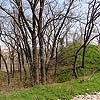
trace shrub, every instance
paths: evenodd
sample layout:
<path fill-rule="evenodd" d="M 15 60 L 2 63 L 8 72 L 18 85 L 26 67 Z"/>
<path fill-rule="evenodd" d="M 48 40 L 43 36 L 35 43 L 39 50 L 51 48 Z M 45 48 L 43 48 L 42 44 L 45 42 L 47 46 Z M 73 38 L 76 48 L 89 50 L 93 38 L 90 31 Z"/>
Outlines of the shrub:
<path fill-rule="evenodd" d="M 81 44 L 77 42 L 73 44 L 71 44 L 67 47 L 64 48 L 60 50 L 58 55 L 59 63 L 63 65 L 61 66 L 62 68 L 60 68 L 57 76 L 57 82 L 63 82 L 69 80 L 73 78 L 72 65 L 73 67 L 74 57 L 75 53 Z M 77 67 L 79 76 L 88 75 L 89 75 L 96 69 L 100 70 L 100 52 L 98 48 L 98 46 L 90 44 L 90 45 L 87 46 L 85 57 L 85 68 L 83 69 L 81 68 L 82 56 L 82 50 L 79 52 L 77 61 L 76 66 L 80 68 L 78 68 Z M 67 67 L 63 69 L 63 66 L 64 66 L 67 65 Z"/>

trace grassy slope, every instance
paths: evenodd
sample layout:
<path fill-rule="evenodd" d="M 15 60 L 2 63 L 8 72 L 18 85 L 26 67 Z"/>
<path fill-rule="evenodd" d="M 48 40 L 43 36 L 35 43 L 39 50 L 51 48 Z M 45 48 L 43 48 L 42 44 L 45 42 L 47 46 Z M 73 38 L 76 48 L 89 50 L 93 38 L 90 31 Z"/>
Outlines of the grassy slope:
<path fill-rule="evenodd" d="M 90 81 L 81 83 L 82 78 L 85 78 L 83 77 L 77 80 L 73 80 L 62 83 L 57 83 L 49 85 L 37 87 L 34 88 L 24 89 L 18 91 L 14 91 L 10 93 L 5 94 L 1 92 L 0 95 L 0 100 L 57 100 L 59 98 L 67 98 L 69 99 L 78 94 L 83 94 L 88 92 L 99 91 L 100 91 L 100 85 L 99 87 L 100 81 L 100 72 L 96 74 L 95 75 Z M 94 67 L 94 66 L 98 68 L 99 70 L 100 68 L 100 53 L 97 46 L 91 45 L 90 44 L 87 50 L 85 62 L 85 66 L 91 68 L 89 67 Z M 75 51 L 79 45 L 79 44 L 79 43 L 75 45 L 77 46 L 71 45 L 70 45 L 68 49 L 67 49 L 61 54 L 60 58 L 63 59 L 63 62 L 65 65 L 66 61 L 68 65 L 72 65 L 70 64 L 73 63 L 73 55 Z M 82 50 L 79 55 L 80 55 L 78 59 L 77 65 L 79 66 L 81 62 L 81 60 L 80 60 L 82 56 L 81 57 L 82 53 Z M 61 78 L 61 82 L 63 78 L 63 75 L 62 77 L 60 73 Z M 66 77 L 67 74 L 68 77 L 68 72 L 66 75 L 65 73 L 65 77 Z M 64 82 L 67 79 L 65 78 Z"/>
<path fill-rule="evenodd" d="M 33 88 L 25 89 L 17 91 L 16 91 L 9 93 L 5 94 L 1 93 L 0 98 L 0 100 L 57 100 L 59 98 L 65 98 L 69 99 L 78 94 L 82 94 L 91 92 L 96 91 L 100 91 L 100 72 L 98 73 L 97 73 L 87 82 L 85 82 L 81 83 L 80 80 L 82 80 L 83 77 L 76 80 L 72 80 L 64 83 L 57 83 L 49 85 L 37 87 Z"/>
<path fill-rule="evenodd" d="M 100 59 L 99 61 L 100 57 L 100 52 L 98 48 L 98 46 L 90 44 L 90 46 L 89 44 L 86 50 L 85 61 L 85 65 L 86 67 L 95 65 L 100 67 Z M 61 63 L 62 63 L 66 65 L 71 65 L 72 64 L 73 65 L 74 60 L 74 56 L 76 51 L 80 46 L 81 44 L 76 42 L 75 44 L 72 44 L 67 47 L 67 48 L 62 49 L 59 55 L 59 60 L 61 60 L 60 64 Z M 82 51 L 84 50 L 81 50 L 78 57 L 77 62 L 77 66 L 81 66 L 82 55 Z"/>
<path fill-rule="evenodd" d="M 66 48 L 61 49 L 61 50 L 58 56 L 59 64 L 63 64 L 59 67 L 58 72 L 58 74 L 56 80 L 57 78 L 57 82 L 64 82 L 64 81 L 73 79 L 73 74 L 72 70 L 74 59 L 74 55 L 76 51 L 80 46 L 81 44 L 77 42 L 75 44 L 71 44 Z M 93 70 L 99 69 L 100 71 L 100 49 L 99 51 L 98 46 L 90 44 L 89 44 L 86 50 L 85 61 L 85 67 L 84 69 L 80 68 L 78 68 L 78 72 L 79 76 L 84 76 L 85 74 L 85 76 L 89 75 L 95 71 Z M 83 51 L 82 49 L 79 53 L 76 66 L 81 66 L 82 56 L 82 51 Z"/>

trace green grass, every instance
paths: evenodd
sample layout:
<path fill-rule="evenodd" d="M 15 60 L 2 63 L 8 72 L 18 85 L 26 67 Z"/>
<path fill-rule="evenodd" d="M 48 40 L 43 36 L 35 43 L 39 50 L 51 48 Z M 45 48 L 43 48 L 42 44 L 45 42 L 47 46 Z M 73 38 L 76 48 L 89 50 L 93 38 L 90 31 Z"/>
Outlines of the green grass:
<path fill-rule="evenodd" d="M 64 48 L 60 50 L 59 55 L 58 54 L 59 61 L 62 61 L 59 63 L 63 63 L 65 65 L 69 65 L 67 66 L 72 65 L 73 65 L 74 61 L 74 57 L 75 53 L 77 50 L 81 45 L 80 43 L 76 42 L 75 44 L 71 44 L 67 47 Z M 96 66 L 96 67 L 100 68 L 100 59 L 99 61 L 100 57 L 100 49 L 99 51 L 98 46 L 91 44 L 90 43 L 87 47 L 85 57 L 85 66 L 88 67 L 92 67 Z M 77 66 L 81 66 L 82 56 L 82 54 L 83 50 L 81 50 L 78 55 L 77 63 L 76 64 Z"/>
<path fill-rule="evenodd" d="M 69 100 L 70 99 L 74 96 L 78 94 L 82 94 L 89 93 L 97 91 L 100 91 L 100 72 L 96 73 L 91 79 L 92 80 L 86 81 L 94 70 L 96 69 L 100 70 L 100 52 L 97 46 L 93 45 L 89 45 L 86 51 L 85 62 L 85 69 L 79 69 L 79 76 L 82 76 L 78 79 L 76 81 L 73 77 L 72 69 L 68 69 L 67 67 L 72 66 L 74 59 L 74 53 L 75 53 L 77 49 L 80 45 L 79 43 L 75 43 L 77 44 L 72 44 L 67 48 L 63 48 L 59 54 L 58 57 L 64 65 L 69 65 L 64 67 L 59 67 L 61 68 L 58 73 L 57 78 L 57 82 L 64 82 L 65 83 L 56 83 L 48 85 L 35 87 L 34 88 L 30 88 L 24 89 L 13 91 L 9 93 L 8 92 L 4 93 L 1 90 L 0 95 L 0 100 L 57 100 L 59 98 L 65 98 Z M 82 50 L 81 50 L 79 54 L 77 62 L 77 66 L 81 66 Z M 0 83 L 1 85 L 3 80 L 4 81 L 5 81 L 1 76 L 2 80 Z M 63 81 L 67 81 L 68 82 L 65 82 Z M 85 81 L 85 82 L 83 81 L 84 79 Z M 72 80 L 70 81 L 67 80 Z M 0 75 L 2 76 L 2 74 Z"/>
<path fill-rule="evenodd" d="M 42 86 L 31 88 L 19 90 L 10 92 L 11 93 L 5 93 L 7 94 L 1 93 L 0 96 L 0 100 L 57 100 L 59 98 L 67 98 L 69 100 L 74 96 L 78 94 L 83 94 L 92 92 L 96 91 L 100 91 L 100 72 L 96 73 L 91 79 L 91 80 L 84 82 L 81 83 L 81 80 L 85 79 L 85 81 L 87 77 L 82 77 L 76 80 L 72 80 L 67 82 L 61 83 L 57 83 L 49 85 Z"/>
<path fill-rule="evenodd" d="M 67 47 L 62 48 L 59 52 L 58 56 L 58 60 L 59 64 L 61 64 L 57 70 L 57 74 L 56 81 L 59 82 L 64 82 L 68 80 L 70 80 L 74 78 L 73 76 L 73 72 L 72 70 L 74 62 L 74 57 L 75 53 L 80 46 L 81 46 L 81 43 L 77 42 L 73 44 L 71 44 Z M 89 74 L 93 73 L 93 71 L 97 69 L 100 70 L 100 51 L 98 47 L 98 46 L 91 44 L 89 44 L 86 49 L 85 62 L 85 68 L 83 69 L 81 68 L 82 62 L 82 56 L 83 50 L 82 50 L 79 52 L 76 64 L 76 67 L 81 67 L 79 68 L 78 69 L 78 73 L 79 77 L 81 77 L 85 75 L 86 76 L 91 75 Z"/>

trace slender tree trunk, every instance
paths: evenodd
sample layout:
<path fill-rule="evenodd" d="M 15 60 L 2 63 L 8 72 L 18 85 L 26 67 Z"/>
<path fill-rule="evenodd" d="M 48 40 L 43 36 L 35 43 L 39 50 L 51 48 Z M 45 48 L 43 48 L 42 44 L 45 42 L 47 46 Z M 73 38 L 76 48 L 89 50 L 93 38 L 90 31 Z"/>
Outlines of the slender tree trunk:
<path fill-rule="evenodd" d="M 1 68 L 1 45 L 0 47 L 0 70 Z"/>
<path fill-rule="evenodd" d="M 76 52 L 74 58 L 73 71 L 73 75 L 74 73 L 75 78 L 78 78 L 78 74 L 76 66 L 77 58 L 78 54 L 82 48 L 83 48 L 85 44 L 81 45 L 81 46 Z"/>
<path fill-rule="evenodd" d="M 75 56 L 73 68 L 73 73 L 76 79 L 77 77 L 78 79 L 78 74 L 76 66 L 77 56 L 76 54 Z"/>
<path fill-rule="evenodd" d="M 12 49 L 11 54 L 12 52 L 11 57 L 12 70 L 12 76 L 14 79 L 15 74 L 15 70 L 14 61 L 14 51 Z"/>
<path fill-rule="evenodd" d="M 83 49 L 82 61 L 82 68 L 84 68 L 85 60 L 85 56 L 86 50 L 86 46 L 84 46 Z"/>
<path fill-rule="evenodd" d="M 22 81 L 22 68 L 21 63 L 21 59 L 19 51 L 18 52 L 18 57 L 19 69 L 20 77 L 20 81 Z"/>
<path fill-rule="evenodd" d="M 14 63 L 14 59 L 13 57 L 12 62 L 13 74 L 12 73 L 14 79 L 15 75 L 15 67 Z"/>
<path fill-rule="evenodd" d="M 39 19 L 38 32 L 39 36 L 39 40 L 40 52 L 39 50 L 40 54 L 40 59 L 41 73 L 41 80 L 42 84 L 45 84 L 46 80 L 46 76 L 45 67 L 45 61 L 44 58 L 45 60 L 44 51 L 43 43 L 44 45 L 43 41 L 43 37 L 44 37 L 42 30 L 42 23 L 43 25 L 42 21 L 42 17 L 44 5 L 44 0 L 40 0 L 40 6 Z"/>
<path fill-rule="evenodd" d="M 37 48 L 36 37 L 36 31 L 35 33 L 36 23 L 34 18 L 34 14 L 33 16 L 33 27 L 32 40 L 32 48 L 33 50 L 32 51 L 33 57 L 34 69 L 33 68 L 34 72 L 33 74 L 34 80 L 34 84 L 37 85 L 39 84 L 39 73 L 38 60 Z"/>
<path fill-rule="evenodd" d="M 10 70 L 11 76 L 12 74 L 13 71 L 12 70 L 12 63 L 10 58 Z M 12 76 L 12 77 L 13 77 L 14 76 Z"/>
<path fill-rule="evenodd" d="M 23 53 L 21 48 L 21 58 L 22 66 L 24 70 L 24 74 L 25 80 L 26 82 L 27 77 L 27 73 L 26 69 L 24 65 L 24 58 Z"/>
<path fill-rule="evenodd" d="M 4 62 L 6 68 L 7 74 L 8 86 L 10 83 L 10 76 L 8 68 L 7 63 L 5 59 L 1 53 L 0 55 L 2 58 Z"/>
<path fill-rule="evenodd" d="M 57 69 L 58 65 L 57 66 L 58 56 L 58 45 L 56 48 L 56 59 L 55 66 L 55 70 L 54 75 L 58 74 L 57 73 Z"/>
<path fill-rule="evenodd" d="M 68 45 L 68 34 L 66 32 L 66 48 Z"/>

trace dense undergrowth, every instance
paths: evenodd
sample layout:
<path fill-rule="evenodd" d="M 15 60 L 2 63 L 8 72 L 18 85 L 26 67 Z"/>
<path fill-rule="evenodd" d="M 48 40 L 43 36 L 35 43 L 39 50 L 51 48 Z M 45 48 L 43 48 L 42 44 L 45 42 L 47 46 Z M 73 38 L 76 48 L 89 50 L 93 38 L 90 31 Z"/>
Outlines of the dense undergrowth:
<path fill-rule="evenodd" d="M 63 82 L 67 80 L 69 81 L 70 80 L 74 78 L 72 69 L 73 67 L 74 57 L 75 53 L 81 44 L 76 42 L 75 44 L 72 44 L 67 47 L 60 50 L 58 62 L 63 65 L 61 66 L 60 67 L 58 71 L 57 78 L 57 82 Z M 82 50 L 79 52 L 77 61 L 76 65 L 78 68 L 77 67 L 78 75 L 81 76 L 86 76 L 91 74 L 96 70 L 100 70 L 100 51 L 98 47 L 98 46 L 90 44 L 90 46 L 89 44 L 86 50 L 85 59 L 85 67 L 83 68 L 81 68 L 82 56 Z"/>

